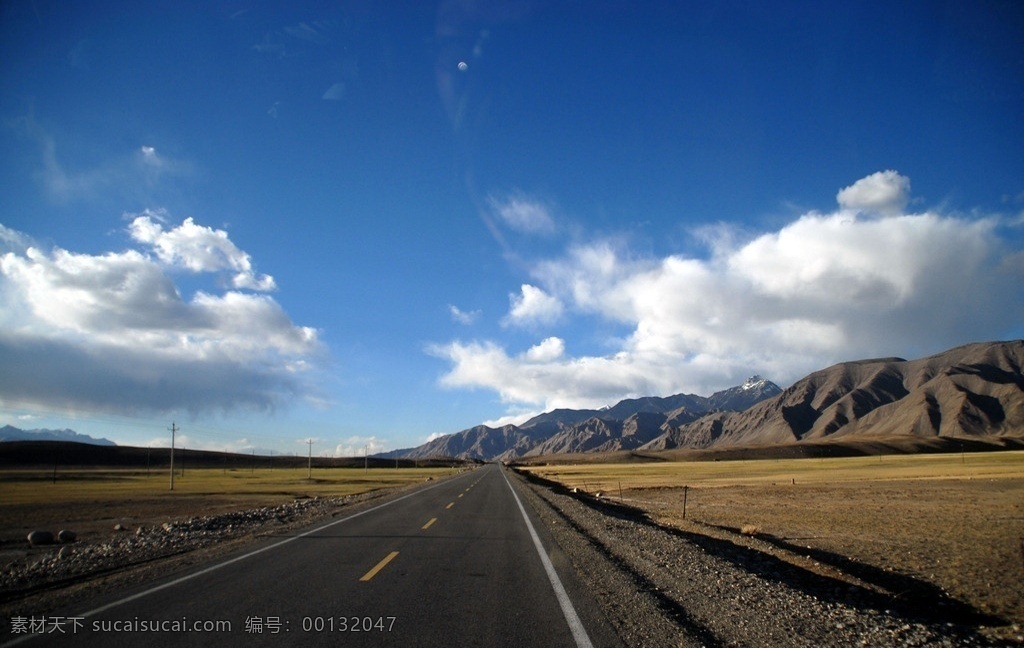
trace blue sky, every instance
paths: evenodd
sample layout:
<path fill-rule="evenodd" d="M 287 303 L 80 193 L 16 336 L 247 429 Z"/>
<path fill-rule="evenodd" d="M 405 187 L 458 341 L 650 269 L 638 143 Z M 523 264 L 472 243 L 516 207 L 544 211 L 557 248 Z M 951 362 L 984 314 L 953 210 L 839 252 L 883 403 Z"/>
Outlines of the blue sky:
<path fill-rule="evenodd" d="M 0 423 L 24 427 L 67 427 L 127 444 L 166 444 L 174 420 L 189 447 L 302 453 L 311 437 L 319 454 L 355 454 L 410 446 L 484 422 L 514 421 L 554 407 L 597 407 L 640 395 L 709 394 L 759 372 L 783 386 L 830 363 L 870 356 L 916 357 L 964 343 L 1024 336 L 1024 11 L 1018 3 L 690 3 L 544 2 L 337 3 L 13 2 L 0 6 Z"/>

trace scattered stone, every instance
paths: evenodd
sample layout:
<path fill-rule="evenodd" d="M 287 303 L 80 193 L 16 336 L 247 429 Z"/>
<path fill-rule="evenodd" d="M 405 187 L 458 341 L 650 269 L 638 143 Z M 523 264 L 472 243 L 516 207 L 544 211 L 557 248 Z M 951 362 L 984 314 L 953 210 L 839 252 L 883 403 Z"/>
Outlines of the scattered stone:
<path fill-rule="evenodd" d="M 578 572 L 584 584 L 604 605 L 605 617 L 627 645 L 692 645 L 825 647 L 838 646 L 929 646 L 984 647 L 993 645 L 979 628 L 947 624 L 941 614 L 920 616 L 920 610 L 876 609 L 857 598 L 847 583 L 837 583 L 826 577 L 812 577 L 803 570 L 775 563 L 768 554 L 754 561 L 749 548 L 740 553 L 734 546 L 695 534 L 685 537 L 644 517 L 612 513 L 590 499 L 573 497 L 563 491 L 522 481 L 522 492 L 542 517 L 566 521 L 547 525 L 570 562 L 587 567 Z"/>
<path fill-rule="evenodd" d="M 302 498 L 282 505 L 172 521 L 153 527 L 138 526 L 134 533 L 117 533 L 95 542 L 78 541 L 73 531 L 63 530 L 55 537 L 52 532 L 39 530 L 28 534 L 26 538 L 32 546 L 52 545 L 57 540 L 77 543 L 74 550 L 69 546 L 39 556 L 39 560 L 27 560 L 0 572 L 0 592 L 87 575 L 98 571 L 122 568 L 164 557 L 210 546 L 218 542 L 259 532 L 263 526 L 277 523 L 309 521 L 319 516 L 331 514 L 336 507 L 349 502 L 351 497 L 333 498 Z M 117 523 L 112 529 L 117 532 L 127 531 L 123 524 Z"/>
<path fill-rule="evenodd" d="M 48 531 L 36 530 L 31 532 L 27 536 L 27 541 L 33 546 L 37 546 L 53 544 L 54 540 L 53 532 Z"/>

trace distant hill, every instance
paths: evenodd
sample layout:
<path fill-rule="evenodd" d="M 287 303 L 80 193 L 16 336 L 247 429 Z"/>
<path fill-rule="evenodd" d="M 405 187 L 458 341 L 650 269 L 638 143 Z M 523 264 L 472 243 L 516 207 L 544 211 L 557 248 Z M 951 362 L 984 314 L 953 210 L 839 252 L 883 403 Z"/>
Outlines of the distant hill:
<path fill-rule="evenodd" d="M 469 459 L 511 459 L 542 454 L 623 450 L 638 448 L 663 434 L 667 423 L 677 424 L 694 420 L 711 411 L 742 409 L 782 391 L 777 385 L 759 376 L 753 376 L 742 385 L 718 392 L 709 397 L 687 394 L 664 397 L 646 397 L 622 400 L 613 406 L 600 410 L 559 409 L 536 416 L 519 426 L 509 425 L 497 429 L 481 425 L 435 439 L 418 447 L 394 451 L 377 456 L 384 457 L 421 458 L 445 456 Z"/>
<path fill-rule="evenodd" d="M 41 429 L 24 430 L 9 425 L 0 428 L 0 442 L 21 441 L 61 441 L 83 443 L 105 446 L 115 446 L 114 442 L 104 438 L 95 438 L 88 435 L 78 433 L 70 429 L 57 430 Z"/>
<path fill-rule="evenodd" d="M 170 447 L 153 448 L 116 445 L 105 445 L 60 441 L 13 441 L 0 444 L 0 468 L 42 468 L 49 474 L 59 468 L 108 467 L 143 469 L 155 471 L 168 469 L 170 462 Z M 210 468 L 229 470 L 281 469 L 286 468 L 305 470 L 310 465 L 313 471 L 323 468 L 383 468 L 445 466 L 453 465 L 453 459 L 407 461 L 391 459 L 352 457 L 339 458 L 296 455 L 254 455 L 250 453 L 232 453 L 177 448 L 175 452 L 175 465 L 177 469 Z"/>
<path fill-rule="evenodd" d="M 796 443 L 810 441 L 908 436 L 970 439 L 996 436 L 1024 436 L 1024 339 L 1014 341 L 970 344 L 917 360 L 886 358 L 842 363 L 810 374 L 776 396 L 740 412 L 717 412 L 692 421 L 682 421 L 641 447 L 645 450 L 733 447 Z"/>

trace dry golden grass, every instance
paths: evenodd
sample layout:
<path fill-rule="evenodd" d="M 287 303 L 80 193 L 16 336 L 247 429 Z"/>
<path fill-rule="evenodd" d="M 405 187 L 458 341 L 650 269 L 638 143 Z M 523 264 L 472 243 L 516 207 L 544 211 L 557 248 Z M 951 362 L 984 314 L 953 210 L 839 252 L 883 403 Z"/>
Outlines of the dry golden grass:
<path fill-rule="evenodd" d="M 4 492 L 3 506 L 14 504 L 46 504 L 56 502 L 82 502 L 111 499 L 205 497 L 222 498 L 226 497 L 270 503 L 308 496 L 333 497 L 356 494 L 372 490 L 420 482 L 428 478 L 453 473 L 451 468 L 374 468 L 367 470 L 360 468 L 333 468 L 312 470 L 312 480 L 306 468 L 239 470 L 199 468 L 176 473 L 172 492 L 168 471 L 129 469 L 83 469 L 57 472 L 56 476 L 45 470 L 24 470 L 12 469 L 0 471 L 0 485 Z"/>
<path fill-rule="evenodd" d="M 457 469 L 445 468 L 336 468 L 314 469 L 310 480 L 306 468 L 239 470 L 196 468 L 175 475 L 175 491 L 169 490 L 169 472 L 143 469 L 91 469 L 58 471 L 55 480 L 51 471 L 12 469 L 0 471 L 0 547 L 22 547 L 28 532 L 34 529 L 57 530 L 64 527 L 75 530 L 83 541 L 99 539 L 111 533 L 116 523 L 128 527 L 147 526 L 171 520 L 276 505 L 305 497 L 338 497 L 409 485 L 453 474 Z"/>
<path fill-rule="evenodd" d="M 1024 622 L 1024 452 L 999 453 L 711 462 L 674 462 L 586 465 L 533 466 L 526 469 L 543 477 L 592 492 L 599 491 L 614 500 L 622 496 L 627 503 L 643 508 L 661 522 L 693 532 L 742 534 L 744 527 L 794 552 L 819 553 L 850 559 L 852 564 L 903 575 L 935 585 L 979 611 L 1016 623 Z M 684 486 L 687 512 L 683 521 Z"/>

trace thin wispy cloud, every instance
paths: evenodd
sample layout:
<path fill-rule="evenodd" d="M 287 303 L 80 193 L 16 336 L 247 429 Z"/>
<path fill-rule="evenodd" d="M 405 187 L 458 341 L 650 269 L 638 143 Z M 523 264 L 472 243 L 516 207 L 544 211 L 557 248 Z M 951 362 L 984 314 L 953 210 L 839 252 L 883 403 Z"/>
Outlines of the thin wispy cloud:
<path fill-rule="evenodd" d="M 528 234 L 549 235 L 555 232 L 556 226 L 548 207 L 540 202 L 533 200 L 521 195 L 513 195 L 501 198 L 491 197 L 488 201 L 492 209 L 497 215 L 500 221 L 513 230 Z"/>
<path fill-rule="evenodd" d="M 128 150 L 87 166 L 76 166 L 69 164 L 61 158 L 57 140 L 30 116 L 15 121 L 16 126 L 23 134 L 36 142 L 39 149 L 39 167 L 33 174 L 49 199 L 57 203 L 73 203 L 78 201 L 91 200 L 111 194 L 134 198 L 144 195 L 168 178 L 180 178 L 192 176 L 195 171 L 190 163 L 161 154 L 153 145 L 144 144 L 133 150 Z"/>
<path fill-rule="evenodd" d="M 762 373 L 783 384 L 836 361 L 879 355 L 934 352 L 971 339 L 994 339 L 1020 322 L 1024 314 L 1019 287 L 1024 281 L 1024 254 L 999 237 L 998 218 L 967 218 L 930 211 L 903 213 L 909 197 L 909 180 L 892 171 L 864 178 L 838 193 L 839 209 L 830 213 L 809 212 L 775 231 L 751 235 L 726 226 L 700 232 L 709 245 L 708 256 L 639 257 L 616 241 L 596 240 L 571 246 L 562 256 L 537 263 L 533 272 L 537 286 L 524 285 L 521 296 L 513 297 L 513 313 L 538 315 L 564 305 L 563 318 L 593 317 L 631 330 L 609 355 L 568 355 L 563 340 L 549 337 L 518 354 L 491 340 L 453 341 L 430 349 L 451 364 L 441 383 L 447 387 L 491 389 L 513 408 L 600 407 L 623 397 L 684 392 L 707 393 L 736 383 L 751 373 Z"/>
<path fill-rule="evenodd" d="M 481 315 L 481 310 L 465 311 L 454 305 L 449 305 L 449 312 L 453 320 L 459 324 L 470 325 L 476 322 Z"/>

